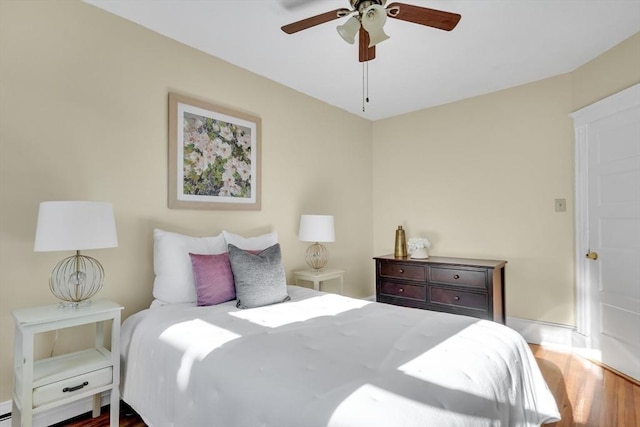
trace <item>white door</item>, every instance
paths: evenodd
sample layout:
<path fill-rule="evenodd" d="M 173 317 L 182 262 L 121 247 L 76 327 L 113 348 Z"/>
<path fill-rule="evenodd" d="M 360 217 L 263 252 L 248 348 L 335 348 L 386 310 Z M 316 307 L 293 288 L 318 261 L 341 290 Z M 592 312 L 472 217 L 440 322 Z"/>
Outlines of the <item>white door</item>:
<path fill-rule="evenodd" d="M 583 269 L 577 276 L 583 280 L 582 299 L 578 298 L 579 323 L 578 330 L 587 336 L 586 343 L 600 361 L 629 376 L 640 380 L 640 84 L 590 106 L 573 114 L 576 126 L 578 160 L 577 169 L 581 172 L 578 198 L 583 198 L 577 206 L 578 223 L 582 228 L 578 227 L 578 256 L 585 257 L 578 267 Z M 582 302 L 587 307 L 579 307 Z"/>

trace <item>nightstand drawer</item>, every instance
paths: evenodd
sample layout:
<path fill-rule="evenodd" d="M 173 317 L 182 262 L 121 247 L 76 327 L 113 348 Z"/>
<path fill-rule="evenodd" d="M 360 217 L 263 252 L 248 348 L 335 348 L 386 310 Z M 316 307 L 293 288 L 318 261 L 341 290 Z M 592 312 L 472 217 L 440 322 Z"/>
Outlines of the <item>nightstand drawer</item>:
<path fill-rule="evenodd" d="M 485 311 L 488 311 L 488 296 L 485 294 L 480 294 L 430 286 L 429 289 L 429 299 L 432 304 L 441 304 L 449 306 L 454 306 L 464 308 L 468 308 Z"/>
<path fill-rule="evenodd" d="M 383 281 L 380 285 L 380 294 L 383 295 L 403 298 L 416 300 L 426 302 L 426 285 L 414 285 L 410 284 L 389 282 Z"/>
<path fill-rule="evenodd" d="M 75 394 L 79 394 L 111 384 L 113 380 L 113 374 L 112 367 L 106 368 L 69 378 L 56 382 L 38 387 L 33 390 L 33 407 L 35 408 L 42 405 L 59 400 L 71 397 Z"/>
<path fill-rule="evenodd" d="M 380 270 L 379 274 L 382 276 L 387 277 L 410 280 L 421 281 L 426 281 L 426 269 L 424 266 L 386 262 L 380 262 L 379 266 Z"/>
<path fill-rule="evenodd" d="M 119 349 L 120 325 L 122 306 L 109 300 L 98 299 L 89 304 L 69 309 L 60 309 L 59 304 L 50 304 L 45 306 L 21 308 L 12 311 L 16 331 L 13 363 L 14 387 L 12 419 L 15 425 L 32 426 L 34 415 L 47 413 L 54 408 L 80 401 L 92 396 L 92 416 L 97 417 L 100 413 L 101 401 L 100 396 L 102 392 L 110 391 L 110 405 L 109 426 L 117 427 L 119 423 L 119 407 L 120 353 Z M 73 328 L 82 326 L 93 326 L 95 339 L 92 346 L 73 352 L 63 352 L 59 355 L 37 359 L 34 354 L 34 345 L 37 335 L 51 331 L 66 330 L 69 335 L 76 332 Z M 111 336 L 109 350 L 105 345 L 106 337 L 105 328 L 111 326 Z"/>
<path fill-rule="evenodd" d="M 467 270 L 432 266 L 430 269 L 430 281 L 445 284 L 449 284 L 459 286 L 466 286 L 487 289 L 487 277 L 486 270 Z"/>

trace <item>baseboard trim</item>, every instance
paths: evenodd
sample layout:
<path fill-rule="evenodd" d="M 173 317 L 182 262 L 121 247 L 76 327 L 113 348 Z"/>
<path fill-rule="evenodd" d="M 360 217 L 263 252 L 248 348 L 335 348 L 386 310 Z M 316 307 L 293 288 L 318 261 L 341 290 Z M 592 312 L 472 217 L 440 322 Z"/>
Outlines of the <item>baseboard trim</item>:
<path fill-rule="evenodd" d="M 0 402 L 0 427 L 11 427 L 11 420 L 12 402 L 11 400 L 3 402 Z"/>
<path fill-rule="evenodd" d="M 54 408 L 48 411 L 36 414 L 33 419 L 33 427 L 46 427 L 75 417 L 91 411 L 93 404 L 93 397 L 88 397 L 71 403 Z M 0 402 L 0 417 L 0 427 L 11 427 L 11 421 L 12 401 Z M 110 391 L 105 391 L 101 397 L 101 406 L 105 406 L 109 404 Z M 7 418 L 2 414 L 8 414 Z"/>
<path fill-rule="evenodd" d="M 576 339 L 575 327 L 559 324 L 523 319 L 512 317 L 507 317 L 506 322 L 507 326 L 519 332 L 525 339 L 528 343 L 549 346 L 560 347 L 568 349 L 573 349 Z"/>

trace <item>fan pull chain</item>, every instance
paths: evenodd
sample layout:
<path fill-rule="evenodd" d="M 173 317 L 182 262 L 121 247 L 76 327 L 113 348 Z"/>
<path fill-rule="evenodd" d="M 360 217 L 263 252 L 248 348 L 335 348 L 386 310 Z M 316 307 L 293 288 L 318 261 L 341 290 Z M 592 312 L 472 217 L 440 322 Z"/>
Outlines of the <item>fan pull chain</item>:
<path fill-rule="evenodd" d="M 363 93 L 362 107 L 362 111 L 365 112 L 365 100 L 367 104 L 368 102 L 369 104 L 369 97 L 368 90 L 369 88 L 368 61 L 364 61 L 366 62 L 363 62 L 363 68 L 362 75 L 363 85 L 362 89 Z M 365 67 L 366 69 L 366 75 L 365 72 Z"/>
<path fill-rule="evenodd" d="M 362 65 L 362 111 L 365 112 L 365 62 L 363 62 Z"/>
<path fill-rule="evenodd" d="M 369 66 L 368 68 L 369 61 L 367 61 L 366 64 L 366 102 L 369 103 Z"/>

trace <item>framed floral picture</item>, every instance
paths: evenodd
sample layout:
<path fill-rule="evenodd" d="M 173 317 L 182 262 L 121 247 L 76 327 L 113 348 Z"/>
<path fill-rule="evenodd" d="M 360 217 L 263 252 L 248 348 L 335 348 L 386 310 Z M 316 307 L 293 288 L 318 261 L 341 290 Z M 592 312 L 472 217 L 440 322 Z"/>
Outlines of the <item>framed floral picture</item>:
<path fill-rule="evenodd" d="M 169 97 L 169 190 L 168 208 L 246 210 L 260 210 L 261 206 L 260 170 L 261 118 L 170 92 Z"/>

